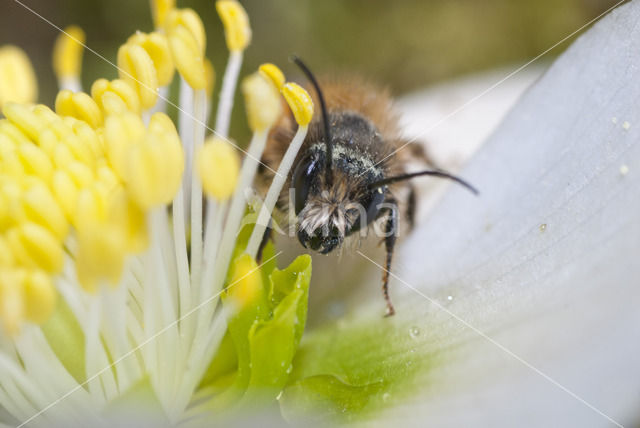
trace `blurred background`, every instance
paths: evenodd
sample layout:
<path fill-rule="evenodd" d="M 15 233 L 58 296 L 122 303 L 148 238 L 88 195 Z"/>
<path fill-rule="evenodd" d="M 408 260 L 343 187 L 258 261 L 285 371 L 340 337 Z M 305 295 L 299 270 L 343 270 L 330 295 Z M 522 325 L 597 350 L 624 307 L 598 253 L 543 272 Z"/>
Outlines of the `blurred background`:
<path fill-rule="evenodd" d="M 253 71 L 261 62 L 274 62 L 286 71 L 294 72 L 287 59 L 294 52 L 303 57 L 318 74 L 335 70 L 357 72 L 389 86 L 396 95 L 402 95 L 442 80 L 503 66 L 518 66 L 541 53 L 614 4 L 612 0 L 397 0 L 241 0 L 250 16 L 254 39 L 245 56 L 244 72 Z M 87 32 L 87 45 L 114 63 L 117 49 L 135 30 L 152 31 L 152 26 L 148 0 L 19 0 L 59 27 L 77 23 Z M 39 101 L 52 106 L 57 89 L 51 65 L 51 53 L 57 30 L 13 0 L 0 0 L 0 44 L 13 43 L 25 49 L 36 67 L 40 88 Z M 212 0 L 177 0 L 178 6 L 194 8 L 202 17 L 208 32 L 207 53 L 220 77 L 224 69 L 227 56 L 222 29 Z M 117 73 L 111 65 L 92 53 L 85 51 L 83 78 L 85 90 L 98 77 L 115 78 Z M 243 115 L 235 114 L 232 132 L 240 142 L 247 133 Z M 542 59 L 547 62 L 569 45 L 570 40 L 556 48 Z"/>

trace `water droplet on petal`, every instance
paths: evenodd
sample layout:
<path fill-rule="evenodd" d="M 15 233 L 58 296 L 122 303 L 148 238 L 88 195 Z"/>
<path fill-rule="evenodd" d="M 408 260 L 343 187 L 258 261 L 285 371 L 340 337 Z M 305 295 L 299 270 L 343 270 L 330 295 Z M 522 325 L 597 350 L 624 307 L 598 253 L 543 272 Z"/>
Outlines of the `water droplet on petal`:
<path fill-rule="evenodd" d="M 418 327 L 417 327 L 414 326 L 409 329 L 409 333 L 411 337 L 415 339 L 416 338 L 420 335 L 420 331 Z"/>

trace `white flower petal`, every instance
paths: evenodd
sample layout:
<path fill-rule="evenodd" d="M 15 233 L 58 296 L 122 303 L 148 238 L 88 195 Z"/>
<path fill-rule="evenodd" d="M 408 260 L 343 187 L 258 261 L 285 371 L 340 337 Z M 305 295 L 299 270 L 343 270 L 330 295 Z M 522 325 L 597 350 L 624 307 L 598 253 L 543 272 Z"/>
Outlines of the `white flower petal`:
<path fill-rule="evenodd" d="M 422 387 L 411 404 L 391 409 L 380 422 L 421 426 L 515 426 L 611 426 L 607 416 L 624 425 L 638 423 L 640 327 L 640 264 L 637 260 L 640 253 L 640 100 L 640 2 L 633 2 L 615 10 L 585 34 L 557 60 L 541 80 L 530 89 L 461 175 L 480 189 L 479 198 L 453 186 L 429 218 L 403 246 L 395 274 L 439 303 L 434 305 L 396 280 L 394 288 L 399 305 L 421 329 L 425 347 L 436 342 L 446 357 L 444 365 L 413 380 Z"/>

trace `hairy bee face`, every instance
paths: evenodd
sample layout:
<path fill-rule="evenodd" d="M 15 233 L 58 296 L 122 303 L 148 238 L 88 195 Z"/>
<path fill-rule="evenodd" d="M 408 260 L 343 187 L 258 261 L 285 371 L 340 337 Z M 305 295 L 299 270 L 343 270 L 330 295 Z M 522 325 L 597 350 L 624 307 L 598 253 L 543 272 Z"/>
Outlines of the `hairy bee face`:
<path fill-rule="evenodd" d="M 381 174 L 366 157 L 344 145 L 335 144 L 332 164 L 333 178 L 330 184 L 326 181 L 325 150 L 323 142 L 311 147 L 306 156 L 299 161 L 293 173 L 292 184 L 295 189 L 295 212 L 298 218 L 298 239 L 304 247 L 326 254 L 341 246 L 346 237 L 368 225 L 378 217 L 379 209 L 385 198 L 384 189 L 379 188 L 371 190 L 367 189 L 367 183 L 380 178 Z"/>

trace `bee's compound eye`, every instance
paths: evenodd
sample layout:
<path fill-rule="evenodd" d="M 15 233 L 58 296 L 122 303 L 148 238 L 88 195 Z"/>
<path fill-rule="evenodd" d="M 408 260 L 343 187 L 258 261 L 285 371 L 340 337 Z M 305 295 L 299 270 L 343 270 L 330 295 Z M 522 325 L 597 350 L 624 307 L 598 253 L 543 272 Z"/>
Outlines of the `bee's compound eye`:
<path fill-rule="evenodd" d="M 294 171 L 292 178 L 292 184 L 295 190 L 295 213 L 299 214 L 306 204 L 309 192 L 315 181 L 319 172 L 319 163 L 316 157 L 309 156 L 298 163 Z"/>

